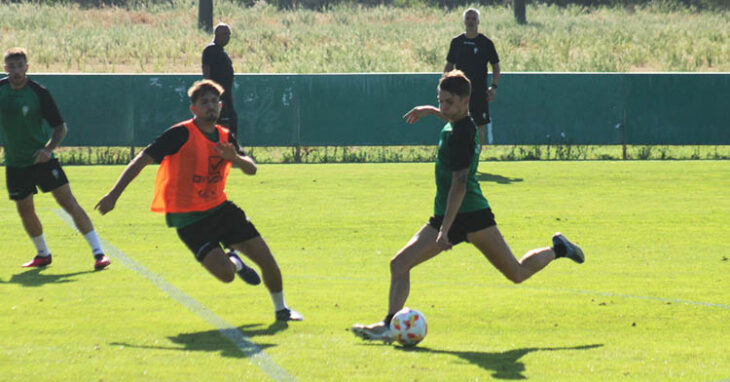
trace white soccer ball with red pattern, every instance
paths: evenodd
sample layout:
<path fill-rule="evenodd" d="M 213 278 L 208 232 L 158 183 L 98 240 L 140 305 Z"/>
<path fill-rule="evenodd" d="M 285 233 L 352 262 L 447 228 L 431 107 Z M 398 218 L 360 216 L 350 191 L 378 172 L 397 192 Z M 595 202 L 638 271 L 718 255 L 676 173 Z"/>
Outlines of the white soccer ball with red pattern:
<path fill-rule="evenodd" d="M 404 346 L 414 346 L 423 340 L 427 333 L 427 323 L 424 315 L 418 311 L 405 307 L 397 312 L 390 322 L 390 329 L 397 341 Z"/>

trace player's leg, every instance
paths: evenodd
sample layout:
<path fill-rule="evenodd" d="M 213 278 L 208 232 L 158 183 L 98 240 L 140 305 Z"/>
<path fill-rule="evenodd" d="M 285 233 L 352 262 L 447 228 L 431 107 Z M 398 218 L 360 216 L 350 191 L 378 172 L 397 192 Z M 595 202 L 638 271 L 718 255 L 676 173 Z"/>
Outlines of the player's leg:
<path fill-rule="evenodd" d="M 220 125 L 224 126 L 229 129 L 229 131 L 235 135 L 238 140 L 238 125 L 237 114 L 233 106 L 232 99 L 228 98 L 222 99 L 222 106 L 218 122 Z"/>
<path fill-rule="evenodd" d="M 493 143 L 491 128 L 486 91 L 481 91 L 475 90 L 471 95 L 469 108 L 471 116 L 478 128 L 478 132 L 480 140 L 479 142 L 482 146 Z M 485 135 L 485 125 L 487 126 L 488 130 Z"/>
<path fill-rule="evenodd" d="M 94 268 L 98 270 L 105 268 L 110 265 L 110 261 L 109 257 L 105 255 L 102 249 L 98 235 L 89 217 L 85 211 L 76 200 L 71 190 L 70 186 L 67 181 L 66 183 L 57 187 L 52 189 L 51 192 L 57 202 L 72 218 L 77 229 L 84 237 L 90 248 L 95 261 Z"/>
<path fill-rule="evenodd" d="M 439 232 L 432 226 L 426 223 L 411 239 L 393 258 L 390 263 L 391 282 L 389 296 L 389 302 L 388 315 L 394 314 L 404 306 L 410 291 L 410 270 L 416 266 L 438 255 L 443 250 L 435 243 Z"/>
<path fill-rule="evenodd" d="M 278 265 L 270 249 L 267 244 L 261 236 L 257 236 L 249 239 L 243 242 L 232 244 L 231 247 L 242 253 L 260 268 L 264 284 L 271 293 L 281 292 L 283 288 L 282 276 Z"/>
<path fill-rule="evenodd" d="M 14 201 L 19 215 L 24 228 L 37 250 L 36 256 L 30 261 L 22 265 L 24 267 L 35 267 L 44 266 L 50 264 L 52 260 L 51 254 L 47 246 L 43 233 L 43 228 L 34 208 L 34 194 L 37 193 L 35 183 L 33 167 L 18 168 L 18 167 L 6 166 L 6 185 L 10 199 Z"/>
<path fill-rule="evenodd" d="M 261 283 L 261 279 L 258 274 L 255 270 L 244 263 L 241 258 L 235 250 L 229 250 L 226 254 L 229 258 L 236 268 L 237 273 L 243 280 L 245 282 L 250 285 L 258 285 Z"/>
<path fill-rule="evenodd" d="M 228 127 L 231 133 L 233 133 L 238 140 L 238 119 L 237 114 L 235 110 L 231 104 L 231 109 L 229 113 L 229 123 Z"/>
<path fill-rule="evenodd" d="M 481 230 L 467 234 L 467 240 L 480 250 L 495 267 L 506 277 L 514 283 L 520 283 L 542 269 L 553 260 L 555 259 L 555 254 L 552 248 L 547 247 L 543 248 L 534 249 L 530 251 L 518 261 L 507 244 L 497 226 L 492 226 Z"/>
<path fill-rule="evenodd" d="M 244 211 L 231 202 L 221 213 L 221 223 L 225 229 L 221 236 L 223 244 L 242 253 L 260 268 L 264 283 L 270 293 L 277 321 L 302 321 L 302 315 L 290 309 L 285 303 L 281 271 L 270 249 Z"/>
<path fill-rule="evenodd" d="M 16 207 L 21 219 L 24 228 L 37 250 L 36 256 L 30 261 L 21 265 L 24 267 L 40 267 L 48 265 L 52 262 L 52 257 L 44 237 L 42 225 L 35 211 L 33 193 L 24 198 L 16 201 Z"/>
<path fill-rule="evenodd" d="M 436 243 L 438 232 L 436 228 L 428 224 L 419 230 L 403 248 L 390 261 L 391 280 L 389 294 L 388 313 L 383 320 L 369 325 L 355 324 L 351 329 L 356 336 L 368 340 L 380 340 L 388 342 L 393 341 L 390 333 L 389 324 L 394 314 L 404 306 L 410 291 L 410 269 L 438 255 L 442 250 Z"/>
<path fill-rule="evenodd" d="M 202 248 L 198 251 L 197 257 L 207 271 L 224 283 L 230 283 L 235 279 L 236 269 L 234 265 L 220 246 L 216 244 L 210 244 L 206 247 Z"/>
<path fill-rule="evenodd" d="M 93 225 L 89 217 L 84 210 L 79 204 L 75 198 L 68 183 L 67 183 L 52 190 L 51 192 L 57 202 L 72 218 L 76 227 L 82 234 L 86 234 L 94 229 Z"/>
<path fill-rule="evenodd" d="M 107 267 L 110 263 L 110 259 L 104 253 L 101 247 L 100 240 L 89 217 L 85 211 L 76 200 L 72 192 L 66 175 L 56 158 L 51 160 L 37 165 L 37 173 L 39 185 L 43 192 L 51 192 L 57 202 L 72 218 L 77 229 L 84 237 L 88 244 L 95 259 L 94 268 L 98 270 Z"/>
<path fill-rule="evenodd" d="M 284 297 L 282 276 L 278 264 L 265 240 L 259 235 L 242 242 L 236 243 L 229 245 L 233 248 L 239 251 L 256 264 L 260 269 L 264 283 L 270 294 L 275 312 L 275 316 L 278 321 L 300 321 L 304 318 L 297 312 L 290 309 L 286 304 Z"/>
<path fill-rule="evenodd" d="M 39 219 L 34 208 L 34 195 L 31 194 L 20 200 L 16 200 L 16 208 L 18 212 L 25 230 L 31 238 L 39 236 L 43 234 L 42 224 Z"/>
<path fill-rule="evenodd" d="M 541 270 L 556 258 L 566 257 L 578 263 L 582 263 L 585 259 L 581 248 L 567 239 L 561 233 L 556 233 L 553 237 L 553 247 L 538 248 L 528 251 L 518 262 L 496 225 L 481 230 L 467 234 L 468 241 L 475 245 L 504 276 L 515 283 L 520 283 Z"/>
<path fill-rule="evenodd" d="M 494 141 L 493 134 L 493 130 L 492 123 L 490 120 L 486 125 L 486 138 L 484 133 L 485 129 L 484 126 L 481 126 L 482 133 L 481 138 L 486 140 L 486 143 L 491 145 Z"/>

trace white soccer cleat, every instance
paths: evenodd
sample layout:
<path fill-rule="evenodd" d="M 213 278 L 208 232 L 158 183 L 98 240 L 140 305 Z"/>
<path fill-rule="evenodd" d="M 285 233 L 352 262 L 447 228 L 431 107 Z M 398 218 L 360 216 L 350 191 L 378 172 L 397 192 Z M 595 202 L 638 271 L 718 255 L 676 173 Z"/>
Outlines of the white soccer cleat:
<path fill-rule="evenodd" d="M 381 322 L 376 323 L 368 325 L 357 324 L 353 325 L 351 329 L 354 335 L 365 340 L 375 340 L 382 341 L 385 343 L 391 343 L 395 340 L 392 331 L 391 333 L 390 327 L 381 321 Z"/>

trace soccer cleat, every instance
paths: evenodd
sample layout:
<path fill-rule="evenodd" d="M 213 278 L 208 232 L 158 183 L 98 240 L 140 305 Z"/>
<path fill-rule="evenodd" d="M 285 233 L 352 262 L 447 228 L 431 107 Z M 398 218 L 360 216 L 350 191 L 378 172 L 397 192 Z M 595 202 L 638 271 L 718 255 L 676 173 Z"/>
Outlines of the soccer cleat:
<path fill-rule="evenodd" d="M 565 257 L 569 258 L 579 264 L 584 262 L 585 260 L 584 254 L 581 248 L 577 245 L 571 242 L 563 235 L 558 231 L 552 238 L 554 246 L 563 245 L 566 249 L 565 253 Z"/>
<path fill-rule="evenodd" d="M 226 254 L 230 257 L 235 257 L 240 261 L 243 266 L 241 270 L 237 271 L 237 273 L 244 282 L 251 285 L 260 285 L 261 281 L 260 277 L 254 269 L 246 265 L 234 251 L 231 251 Z"/>
<path fill-rule="evenodd" d="M 94 255 L 95 261 L 94 266 L 95 270 L 100 270 L 105 268 L 110 265 L 110 261 L 109 257 L 104 254 L 96 254 L 98 255 Z"/>
<path fill-rule="evenodd" d="M 276 320 L 279 321 L 303 321 L 303 316 L 299 313 L 295 311 L 288 308 L 285 308 L 275 312 Z"/>
<path fill-rule="evenodd" d="M 43 267 L 48 265 L 51 264 L 52 260 L 52 256 L 50 254 L 47 256 L 43 256 L 37 255 L 30 261 L 22 265 L 22 267 L 26 268 L 33 267 Z"/>
<path fill-rule="evenodd" d="M 381 321 L 381 322 L 376 323 L 368 325 L 356 324 L 352 326 L 351 330 L 354 335 L 365 340 L 378 340 L 382 341 L 386 343 L 392 343 L 394 340 L 394 336 L 390 329 L 390 326 Z"/>

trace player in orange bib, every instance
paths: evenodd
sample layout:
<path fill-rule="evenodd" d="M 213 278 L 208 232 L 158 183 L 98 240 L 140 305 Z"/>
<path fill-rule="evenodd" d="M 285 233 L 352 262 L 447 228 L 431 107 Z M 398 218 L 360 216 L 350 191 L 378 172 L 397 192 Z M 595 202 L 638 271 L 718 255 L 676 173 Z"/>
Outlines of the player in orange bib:
<path fill-rule="evenodd" d="M 287 307 L 284 300 L 282 278 L 278 265 L 267 244 L 242 210 L 226 198 L 225 183 L 232 167 L 240 168 L 247 175 L 255 175 L 258 169 L 252 158 L 242 152 L 235 137 L 228 129 L 216 124 L 221 110 L 220 98 L 224 88 L 210 80 L 203 80 L 194 83 L 188 91 L 194 118 L 172 126 L 129 163 L 113 187 L 95 206 L 103 215 L 112 210 L 125 188 L 148 165 L 156 162 L 160 163 L 155 182 L 151 211 L 165 214 L 168 226 L 176 228 L 178 235 L 204 267 L 219 280 L 228 283 L 234 280 L 236 272 L 249 284 L 257 284 L 261 281 L 255 271 L 244 264 L 234 251 L 226 253 L 221 245 L 241 252 L 258 265 L 262 272 L 264 282 L 271 295 L 277 321 L 302 321 L 301 315 Z"/>

